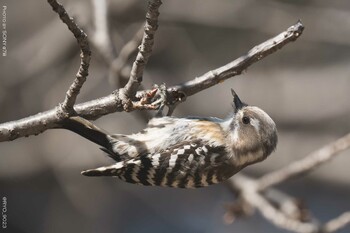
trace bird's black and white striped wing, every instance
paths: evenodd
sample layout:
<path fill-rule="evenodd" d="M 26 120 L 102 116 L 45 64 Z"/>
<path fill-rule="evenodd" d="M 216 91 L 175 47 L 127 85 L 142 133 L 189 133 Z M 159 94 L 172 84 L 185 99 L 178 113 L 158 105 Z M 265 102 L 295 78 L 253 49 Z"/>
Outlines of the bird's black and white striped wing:
<path fill-rule="evenodd" d="M 144 185 L 173 187 L 184 188 L 193 188 L 202 187 L 217 183 L 227 179 L 228 174 L 233 172 L 226 169 L 229 169 L 227 153 L 224 146 L 216 146 L 204 145 L 198 140 L 193 142 L 184 142 L 162 152 L 153 154 L 144 154 L 130 160 L 119 162 L 111 166 L 93 169 L 82 172 L 83 175 L 90 176 L 112 176 L 117 177 L 127 182 Z"/>

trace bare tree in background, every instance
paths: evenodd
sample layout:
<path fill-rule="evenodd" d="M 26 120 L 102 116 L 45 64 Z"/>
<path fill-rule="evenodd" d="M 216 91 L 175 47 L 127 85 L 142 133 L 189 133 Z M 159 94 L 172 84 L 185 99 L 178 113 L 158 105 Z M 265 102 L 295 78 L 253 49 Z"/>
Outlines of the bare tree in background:
<path fill-rule="evenodd" d="M 109 68 L 110 78 L 124 87 L 117 89 L 110 94 L 106 96 L 83 103 L 76 104 L 76 99 L 88 76 L 91 56 L 91 51 L 87 35 L 68 14 L 64 7 L 55 0 L 48 0 L 49 4 L 76 38 L 81 51 L 79 68 L 74 81 L 67 91 L 64 101 L 53 109 L 22 119 L 0 124 L 0 142 L 11 141 L 21 137 L 40 134 L 49 129 L 65 128 L 65 120 L 76 116 L 91 120 L 95 120 L 105 115 L 117 112 L 128 112 L 142 110 L 157 110 L 162 103 L 169 107 L 168 115 L 171 115 L 176 106 L 191 96 L 240 74 L 253 64 L 282 48 L 287 44 L 296 40 L 301 36 L 304 28 L 301 22 L 298 22 L 276 36 L 254 47 L 244 55 L 229 63 L 193 79 L 167 88 L 163 90 L 140 90 L 144 71 L 151 55 L 158 26 L 159 9 L 162 2 L 158 0 L 149 0 L 145 24 L 125 46 L 117 52 L 113 44 L 109 30 L 107 16 L 107 4 L 105 0 L 93 0 L 95 28 L 89 29 L 92 33 L 90 41 L 98 50 Z M 227 185 L 237 197 L 234 203 L 228 206 L 225 221 L 231 222 L 239 217 L 252 215 L 257 209 L 265 219 L 275 225 L 293 232 L 312 233 L 335 232 L 350 223 L 350 212 L 345 212 L 325 223 L 321 222 L 313 217 L 310 211 L 300 204 L 297 199 L 273 187 L 292 178 L 304 174 L 329 161 L 341 152 L 350 147 L 350 133 L 294 162 L 277 170 L 266 174 L 259 178 L 253 178 L 240 174 L 234 176 L 228 181 Z M 138 48 L 138 53 L 132 66 L 128 65 L 128 60 Z"/>

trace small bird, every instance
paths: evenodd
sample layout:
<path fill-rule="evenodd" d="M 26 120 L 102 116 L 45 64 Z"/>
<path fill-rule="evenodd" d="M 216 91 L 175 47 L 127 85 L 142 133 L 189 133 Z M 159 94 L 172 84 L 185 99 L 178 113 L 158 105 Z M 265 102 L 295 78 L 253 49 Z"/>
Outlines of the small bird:
<path fill-rule="evenodd" d="M 178 188 L 199 188 L 225 181 L 246 166 L 265 160 L 275 149 L 278 141 L 276 125 L 269 115 L 259 108 L 254 106 L 250 106 L 242 102 L 236 93 L 231 89 L 233 97 L 233 112 L 225 120 L 213 117 L 188 117 L 184 118 L 168 117 L 160 117 L 151 119 L 146 128 L 138 133 L 129 135 L 117 134 L 109 135 L 101 130 L 90 127 L 92 134 L 97 134 L 101 140 L 97 143 L 104 146 L 103 150 L 117 162 L 113 165 L 87 170 L 81 173 L 86 176 L 108 176 L 117 177 L 124 181 L 131 183 L 152 186 L 162 186 Z"/>

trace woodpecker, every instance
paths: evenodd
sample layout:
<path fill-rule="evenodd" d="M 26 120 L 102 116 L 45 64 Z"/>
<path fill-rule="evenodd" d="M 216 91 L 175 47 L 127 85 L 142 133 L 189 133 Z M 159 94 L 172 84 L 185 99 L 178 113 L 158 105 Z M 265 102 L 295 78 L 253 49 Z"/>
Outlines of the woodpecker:
<path fill-rule="evenodd" d="M 278 141 L 276 125 L 269 115 L 256 106 L 250 106 L 242 102 L 233 89 L 231 89 L 233 97 L 233 111 L 227 118 L 223 119 L 212 117 L 188 117 L 184 118 L 168 117 L 160 117 L 151 119 L 146 128 L 135 134 L 128 135 L 120 134 L 108 134 L 94 126 L 86 127 L 90 130 L 88 138 L 103 146 L 102 150 L 117 162 L 112 165 L 83 171 L 81 175 L 90 176 L 109 176 L 116 177 L 126 182 L 131 183 L 150 186 L 162 186 L 178 188 L 198 188 L 223 182 L 245 167 L 252 164 L 265 160 L 275 149 Z M 76 132 L 72 124 L 67 128 Z"/>

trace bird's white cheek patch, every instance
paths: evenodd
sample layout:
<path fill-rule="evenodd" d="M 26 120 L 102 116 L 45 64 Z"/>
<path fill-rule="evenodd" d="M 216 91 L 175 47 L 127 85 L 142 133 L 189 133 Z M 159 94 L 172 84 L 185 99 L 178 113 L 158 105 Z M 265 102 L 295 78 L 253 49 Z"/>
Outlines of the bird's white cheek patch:
<path fill-rule="evenodd" d="M 252 118 L 250 122 L 251 125 L 255 128 L 256 132 L 259 132 L 260 128 L 260 124 L 259 120 L 258 120 L 254 118 Z"/>

